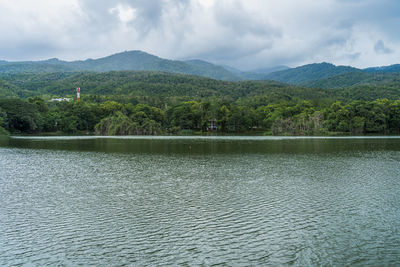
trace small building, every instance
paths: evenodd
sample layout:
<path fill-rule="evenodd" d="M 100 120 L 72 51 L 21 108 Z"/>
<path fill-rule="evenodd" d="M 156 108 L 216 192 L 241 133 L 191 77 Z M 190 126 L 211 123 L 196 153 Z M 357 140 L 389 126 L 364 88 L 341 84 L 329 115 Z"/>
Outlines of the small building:
<path fill-rule="evenodd" d="M 54 98 L 49 101 L 54 102 L 59 102 L 68 101 L 72 101 L 72 98 Z"/>
<path fill-rule="evenodd" d="M 209 120 L 209 123 L 208 130 L 214 131 L 218 130 L 217 122 L 216 118 L 212 118 L 214 119 Z"/>

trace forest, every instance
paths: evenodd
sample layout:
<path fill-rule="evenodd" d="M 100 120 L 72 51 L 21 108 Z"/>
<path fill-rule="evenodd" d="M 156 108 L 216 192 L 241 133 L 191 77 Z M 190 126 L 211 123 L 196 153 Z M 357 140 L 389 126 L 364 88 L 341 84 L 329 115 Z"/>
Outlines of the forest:
<path fill-rule="evenodd" d="M 125 103 L 105 99 L 101 102 L 92 101 L 97 97 L 90 97 L 77 101 L 48 102 L 39 97 L 34 97 L 26 100 L 18 99 L 0 99 L 0 133 L 25 134 L 87 134 L 110 135 L 157 135 L 161 134 L 234 133 L 273 135 L 320 135 L 343 134 L 398 134 L 400 130 L 400 100 L 377 99 L 373 101 L 353 101 L 347 104 L 336 101 L 328 106 L 315 106 L 312 102 L 305 100 L 298 102 L 284 102 L 272 104 L 257 104 L 245 101 L 227 102 L 216 99 L 212 101 L 183 101 L 170 106 L 166 104 L 162 107 L 143 103 Z M 212 129 L 211 124 L 214 120 L 218 129 Z"/>
<path fill-rule="evenodd" d="M 375 82 L 341 88 L 302 87 L 271 81 L 245 81 L 231 82 L 215 80 L 198 76 L 157 72 L 114 71 L 104 73 L 76 72 L 1 74 L 0 79 L 0 134 L 33 134 L 56 135 L 69 134 L 73 135 L 84 134 L 111 135 L 227 134 L 288 135 L 348 135 L 371 134 L 400 134 L 400 87 L 397 79 L 386 79 L 381 83 Z M 75 89 L 81 86 L 82 98 L 79 102 L 75 97 Z M 59 97 L 65 97 L 69 100 L 60 101 Z"/>

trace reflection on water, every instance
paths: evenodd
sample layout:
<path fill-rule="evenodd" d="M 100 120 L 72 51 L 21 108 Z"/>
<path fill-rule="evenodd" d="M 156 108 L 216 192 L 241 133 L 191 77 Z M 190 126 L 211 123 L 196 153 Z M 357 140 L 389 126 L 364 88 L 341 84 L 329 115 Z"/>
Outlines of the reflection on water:
<path fill-rule="evenodd" d="M 263 153 L 328 153 L 344 151 L 349 151 L 392 150 L 400 151 L 400 137 L 367 137 L 363 138 L 357 137 L 339 137 L 335 138 L 329 137 L 316 137 L 312 138 L 308 137 L 169 137 L 165 136 L 149 137 L 125 136 L 127 137 L 16 137 L 4 139 L 0 139 L 0 146 L 4 146 L 37 149 L 57 149 L 62 150 L 85 151 L 111 152 L 128 153 L 185 154 L 200 154 L 215 153 L 220 154 Z"/>
<path fill-rule="evenodd" d="M 400 253 L 400 139 L 394 138 L 347 139 L 261 138 L 53 138 L 3 139 L 0 143 L 0 266 L 31 264 L 36 265 L 136 265 L 140 266 L 193 265 L 249 266 L 293 264 L 298 265 L 397 265 Z"/>

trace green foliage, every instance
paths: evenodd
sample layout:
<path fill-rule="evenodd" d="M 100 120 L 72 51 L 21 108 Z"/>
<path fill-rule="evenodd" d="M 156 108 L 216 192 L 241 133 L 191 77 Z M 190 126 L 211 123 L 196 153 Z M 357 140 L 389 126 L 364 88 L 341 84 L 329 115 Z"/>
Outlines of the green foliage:
<path fill-rule="evenodd" d="M 361 72 L 361 70 L 355 68 L 344 66 L 336 66 L 332 64 L 326 63 L 319 63 L 317 64 L 312 64 L 306 65 L 291 69 L 275 72 L 269 74 L 265 77 L 271 80 L 288 83 L 290 84 L 301 85 L 304 83 L 318 80 L 335 76 L 346 73 L 353 72 Z"/>
<path fill-rule="evenodd" d="M 0 136 L 3 135 L 7 135 L 9 134 L 7 130 L 4 128 L 6 124 L 7 119 L 7 115 L 6 112 L 4 112 L 0 107 Z"/>
<path fill-rule="evenodd" d="M 90 95 L 99 97 L 106 96 L 119 96 L 135 98 L 145 97 L 149 97 L 153 99 L 161 98 L 163 103 L 167 100 L 177 97 L 186 98 L 186 100 L 199 100 L 205 98 L 217 97 L 226 99 L 230 101 L 241 98 L 265 96 L 271 101 L 310 99 L 316 100 L 330 97 L 330 93 L 322 90 L 289 86 L 277 82 L 267 81 L 226 82 L 194 76 L 177 74 L 150 72 L 135 72 L 128 71 L 124 72 L 92 73 L 41 74 L 22 74 L 8 75 L 3 77 L 8 83 L 12 83 L 19 88 L 18 95 L 23 97 L 35 95 L 54 95 L 58 97 L 74 95 L 76 87 L 81 87 L 82 97 Z"/>
<path fill-rule="evenodd" d="M 19 99 L 0 99 L 0 107 L 3 111 L 2 118 L 6 117 L 6 123 L 5 127 L 7 131 L 14 132 L 24 132 L 31 133 L 35 132 L 40 131 L 40 123 L 39 112 L 37 109 L 36 105 Z"/>
<path fill-rule="evenodd" d="M 47 100 L 54 96 L 59 97 L 74 96 L 76 87 L 80 86 L 82 90 L 82 99 L 89 102 L 101 103 L 107 101 L 136 104 L 141 103 L 150 104 L 162 108 L 166 105 L 174 105 L 186 101 L 194 100 L 200 102 L 215 99 L 230 102 L 240 101 L 244 105 L 250 105 L 256 108 L 266 103 L 297 102 L 304 100 L 309 100 L 315 105 L 326 105 L 338 100 L 344 103 L 354 100 L 365 100 L 370 101 L 380 98 L 386 98 L 392 100 L 400 99 L 400 74 L 349 73 L 333 77 L 327 87 L 320 84 L 322 88 L 312 87 L 314 88 L 292 86 L 276 82 L 266 81 L 224 82 L 195 76 L 155 72 L 138 72 L 126 71 L 124 72 L 92 73 L 84 72 L 74 72 L 34 74 L 24 73 L 3 75 L 3 92 L 0 81 L 0 98 L 2 93 L 4 97 L 14 97 L 19 96 L 24 98 L 36 96 L 47 96 Z M 342 87 L 340 77 L 351 77 L 356 77 L 349 87 Z M 363 76 L 370 77 L 364 82 L 356 82 L 356 80 L 366 78 Z M 336 81 L 339 86 L 334 86 Z"/>
<path fill-rule="evenodd" d="M 33 133 L 56 132 L 71 134 L 79 132 L 96 133 L 102 135 L 123 135 L 140 134 L 146 135 L 168 133 L 210 131 L 215 129 L 210 128 L 211 121 L 216 122 L 218 131 L 233 133 L 256 131 L 263 131 L 277 135 L 315 135 L 335 133 L 346 134 L 398 134 L 400 130 L 400 100 L 379 99 L 372 101 L 354 101 L 344 105 L 338 101 L 334 102 L 328 106 L 318 106 L 307 100 L 296 102 L 284 102 L 273 104 L 266 103 L 255 107 L 241 99 L 231 102 L 217 100 L 200 102 L 194 100 L 178 102 L 174 105 L 161 108 L 145 104 L 120 103 L 115 101 L 106 101 L 102 103 L 86 102 L 48 102 L 36 97 L 26 101 L 18 99 L 0 99 L 0 126 L 12 133 Z"/>
<path fill-rule="evenodd" d="M 379 99 L 371 102 L 361 101 L 356 101 L 344 106 L 337 102 L 330 107 L 324 110 L 326 127 L 331 131 L 338 132 L 346 132 L 355 134 L 364 133 L 399 133 L 399 114 L 400 104 L 399 100 L 395 101 L 391 101 L 386 99 Z"/>
<path fill-rule="evenodd" d="M 172 126 L 179 127 L 180 129 L 191 130 L 201 129 L 202 122 L 201 119 L 202 117 L 200 104 L 195 101 L 188 101 L 181 104 L 175 107 L 169 111 L 170 119 Z"/>
<path fill-rule="evenodd" d="M 166 121 L 165 112 L 158 108 L 143 104 L 139 104 L 135 106 L 129 103 L 124 105 L 113 101 L 109 101 L 100 105 L 103 112 L 106 116 L 102 119 L 94 127 L 95 133 L 102 135 L 130 135 L 134 134 L 149 135 L 160 134 L 162 131 L 162 127 Z"/>
<path fill-rule="evenodd" d="M 25 73 L 3 75 L 3 83 L 13 95 L 28 96 L 27 100 L 7 98 L 0 99 L 0 107 L 3 113 L 1 118 L 4 128 L 12 133 L 32 133 L 55 132 L 72 134 L 76 133 L 121 134 L 150 134 L 209 131 L 216 130 L 209 125 L 216 123 L 218 131 L 231 133 L 259 131 L 280 135 L 311 135 L 337 133 L 353 134 L 376 133 L 384 134 L 399 133 L 400 123 L 400 79 L 396 73 L 386 74 L 365 74 L 374 75 L 375 81 L 367 85 L 359 85 L 346 88 L 327 89 L 299 87 L 268 81 L 225 82 L 194 76 L 155 72 L 127 72 L 89 73 L 85 72 L 29 74 Z M 62 97 L 74 95 L 76 86 L 82 87 L 82 101 L 51 101 L 52 96 Z M 366 75 L 357 73 L 360 78 Z M 205 64 L 200 61 L 195 64 Z M 387 99 L 379 100 L 382 96 Z M 343 75 L 352 76 L 348 73 Z"/>
<path fill-rule="evenodd" d="M 129 117 L 121 112 L 117 111 L 112 115 L 103 119 L 95 126 L 95 130 L 97 134 L 104 135 L 152 135 L 161 133 L 161 124 L 155 121 L 148 118 L 144 112 L 138 112 Z"/>
<path fill-rule="evenodd" d="M 17 97 L 20 90 L 18 87 L 12 84 L 1 79 L 0 80 L 0 98 L 13 98 Z"/>

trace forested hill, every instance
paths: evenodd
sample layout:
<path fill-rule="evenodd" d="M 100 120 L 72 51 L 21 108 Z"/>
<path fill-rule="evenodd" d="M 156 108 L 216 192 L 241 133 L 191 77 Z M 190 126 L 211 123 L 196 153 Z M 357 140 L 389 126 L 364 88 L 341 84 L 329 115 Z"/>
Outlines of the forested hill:
<path fill-rule="evenodd" d="M 65 72 L 34 74 L 27 73 L 0 75 L 0 97 L 17 97 L 26 98 L 35 96 L 62 97 L 75 95 L 75 87 L 81 87 L 82 96 L 91 95 L 113 97 L 127 97 L 131 98 L 144 97 L 156 98 L 160 101 L 167 101 L 166 98 L 196 99 L 213 98 L 230 101 L 241 99 L 262 98 L 266 101 L 277 103 L 284 101 L 294 102 L 304 100 L 309 100 L 315 102 L 339 100 L 345 102 L 356 100 L 367 100 L 371 101 L 380 98 L 386 98 L 394 100 L 400 98 L 400 76 L 396 74 L 375 74 L 375 80 L 370 78 L 369 74 L 361 73 L 359 79 L 364 79 L 365 83 L 351 86 L 335 87 L 331 86 L 324 88 L 320 85 L 307 87 L 295 86 L 273 81 L 241 81 L 235 82 L 221 81 L 192 75 L 174 74 L 164 72 L 132 71 L 115 71 L 102 73 L 74 72 Z"/>
<path fill-rule="evenodd" d="M 7 62 L 3 63 L 0 63 L 0 73 L 1 75 L 18 73 L 33 73 L 37 74 L 42 73 L 65 72 L 73 71 L 73 68 L 70 67 L 66 65 L 60 64 L 62 63 L 57 64 L 51 63 L 53 64 L 50 64 L 46 62 Z"/>
<path fill-rule="evenodd" d="M 273 81 L 249 81 L 233 82 L 221 81 L 192 75 L 174 74 L 162 72 L 132 71 L 116 71 L 103 73 L 75 73 L 69 72 L 65 73 L 33 74 L 13 74 L 3 75 L 4 83 L 14 87 L 13 95 L 17 94 L 23 98 L 34 96 L 50 95 L 59 97 L 63 96 L 74 95 L 76 87 L 81 87 L 82 95 L 128 96 L 135 97 L 182 97 L 196 99 L 214 97 L 235 100 L 241 98 L 257 96 L 267 96 L 270 100 L 275 102 L 308 99 L 324 99 L 330 95 L 326 92 L 320 89 L 296 87 Z"/>
<path fill-rule="evenodd" d="M 271 73 L 265 76 L 267 79 L 297 85 L 301 85 L 307 82 L 320 80 L 346 73 L 355 72 L 363 72 L 359 69 L 347 66 L 336 66 L 332 64 L 328 63 L 315 63 L 294 68 Z"/>
<path fill-rule="evenodd" d="M 374 67 L 364 69 L 365 72 L 380 73 L 389 73 L 400 72 L 400 64 L 396 64 L 388 66 Z"/>
<path fill-rule="evenodd" d="M 47 60 L 39 61 L 9 62 L 0 60 L 0 74 L 31 73 L 39 73 L 88 71 L 93 72 L 124 71 L 159 71 L 175 73 L 195 75 L 210 78 L 226 81 L 253 80 L 265 80 L 267 74 L 277 70 L 288 69 L 286 66 L 271 66 L 251 71 L 241 71 L 228 66 L 219 66 L 203 60 L 184 60 L 184 61 L 164 59 L 154 55 L 141 51 L 127 51 L 100 58 L 74 61 L 65 61 L 55 58 Z"/>
<path fill-rule="evenodd" d="M 335 88 L 342 88 L 361 85 L 380 85 L 392 83 L 398 84 L 398 77 L 400 74 L 400 64 L 362 69 L 346 66 L 338 66 L 328 63 L 316 63 L 275 72 L 266 75 L 265 78 L 271 80 L 277 81 L 294 85 L 298 85 L 306 87 Z"/>
<path fill-rule="evenodd" d="M 188 60 L 184 61 L 164 59 L 141 51 L 128 51 L 100 58 L 75 61 L 65 61 L 54 58 L 49 60 L 37 61 L 14 62 L 0 61 L 0 75 L 24 73 L 38 74 L 60 72 L 95 72 L 124 71 L 157 71 L 193 75 L 225 81 L 264 80 L 271 80 L 296 85 L 306 86 L 318 84 L 325 88 L 329 85 L 332 89 L 356 84 L 361 81 L 356 79 L 365 79 L 376 74 L 400 73 L 400 65 L 396 65 L 359 69 L 348 66 L 338 66 L 328 63 L 318 63 L 310 64 L 294 68 L 290 68 L 286 66 L 275 66 L 266 64 L 267 67 L 257 69 L 250 71 L 243 71 L 227 66 L 219 66 L 203 60 Z M 350 73 L 354 73 L 351 83 L 343 83 L 343 77 L 338 76 Z M 339 80 L 337 85 L 330 80 L 326 84 L 326 79 L 335 78 L 337 76 Z"/>
<path fill-rule="evenodd" d="M 140 51 L 128 51 L 97 59 L 89 59 L 82 61 L 73 61 L 69 62 L 56 59 L 51 59 L 43 61 L 19 62 L 3 62 L 0 66 L 0 73 L 48 73 L 52 72 L 79 71 L 103 72 L 112 71 L 123 71 L 127 70 L 136 71 L 161 71 L 173 73 L 190 74 L 222 80 L 236 81 L 241 79 L 240 77 L 222 67 L 203 61 L 198 60 L 182 61 L 163 59 L 153 55 Z"/>
<path fill-rule="evenodd" d="M 383 88 L 383 87 L 400 86 L 400 72 L 391 73 L 389 72 L 385 73 L 381 72 L 380 73 L 358 72 L 351 72 L 331 77 L 314 81 L 303 82 L 302 85 L 308 87 L 331 88 L 343 88 L 355 86 L 373 86 Z"/>

